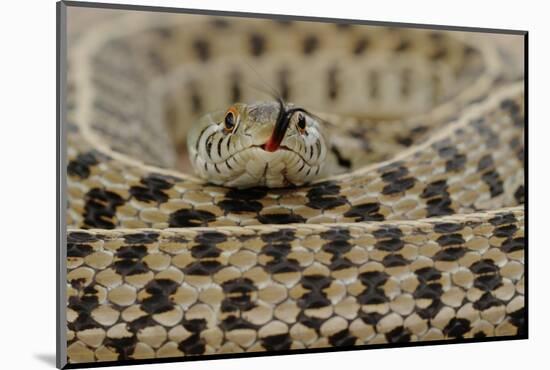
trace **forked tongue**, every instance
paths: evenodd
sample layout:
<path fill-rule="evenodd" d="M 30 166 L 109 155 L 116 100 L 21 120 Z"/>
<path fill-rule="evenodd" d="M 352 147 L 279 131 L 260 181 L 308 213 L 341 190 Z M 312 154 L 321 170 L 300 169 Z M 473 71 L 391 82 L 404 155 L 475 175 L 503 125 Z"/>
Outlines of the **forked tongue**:
<path fill-rule="evenodd" d="M 264 146 L 264 149 L 269 152 L 274 152 L 279 148 L 282 141 L 288 128 L 290 119 L 286 114 L 281 114 L 275 125 L 273 132 L 271 136 L 268 140 Z"/>

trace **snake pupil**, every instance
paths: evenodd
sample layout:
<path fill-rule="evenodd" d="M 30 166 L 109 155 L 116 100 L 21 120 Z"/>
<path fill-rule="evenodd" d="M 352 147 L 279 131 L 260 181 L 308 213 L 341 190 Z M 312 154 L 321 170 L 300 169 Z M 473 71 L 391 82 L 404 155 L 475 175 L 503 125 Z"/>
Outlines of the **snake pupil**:
<path fill-rule="evenodd" d="M 297 124 L 300 130 L 303 131 L 305 130 L 306 126 L 306 121 L 305 116 L 301 115 L 299 115 Z"/>
<path fill-rule="evenodd" d="M 234 115 L 232 112 L 228 112 L 225 117 L 224 122 L 225 128 L 227 131 L 231 131 L 233 129 L 234 125 Z"/>

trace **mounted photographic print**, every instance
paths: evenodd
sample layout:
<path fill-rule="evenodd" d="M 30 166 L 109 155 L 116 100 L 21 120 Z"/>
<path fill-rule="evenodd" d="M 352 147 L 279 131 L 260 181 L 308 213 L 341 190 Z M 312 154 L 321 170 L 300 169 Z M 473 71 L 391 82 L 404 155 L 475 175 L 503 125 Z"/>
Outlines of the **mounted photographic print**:
<path fill-rule="evenodd" d="M 58 178 L 58 367 L 66 368 L 269 355 L 527 338 L 525 197 L 526 66 L 525 59 L 527 32 L 241 13 L 69 2 L 58 3 Z"/>

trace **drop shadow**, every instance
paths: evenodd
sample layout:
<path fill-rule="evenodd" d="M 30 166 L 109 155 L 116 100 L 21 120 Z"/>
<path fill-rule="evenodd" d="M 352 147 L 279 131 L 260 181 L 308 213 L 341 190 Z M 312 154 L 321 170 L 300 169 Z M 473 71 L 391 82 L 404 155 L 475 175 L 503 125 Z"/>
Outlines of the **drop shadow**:
<path fill-rule="evenodd" d="M 43 353 L 39 354 L 34 354 L 34 357 L 44 363 L 55 368 L 56 366 L 56 355 L 51 353 Z"/>

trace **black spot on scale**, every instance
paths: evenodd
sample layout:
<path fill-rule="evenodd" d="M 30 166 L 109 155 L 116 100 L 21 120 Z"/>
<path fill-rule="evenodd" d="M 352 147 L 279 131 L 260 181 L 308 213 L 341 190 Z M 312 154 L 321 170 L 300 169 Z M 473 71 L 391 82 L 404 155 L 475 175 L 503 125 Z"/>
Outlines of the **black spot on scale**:
<path fill-rule="evenodd" d="M 141 245 L 136 245 L 138 246 L 124 246 L 117 249 L 115 253 L 116 257 L 120 258 L 121 259 L 131 259 L 133 260 L 140 259 L 144 258 L 147 254 L 147 249 L 145 246 Z"/>
<path fill-rule="evenodd" d="M 514 100 L 510 99 L 504 99 L 500 104 L 501 109 L 505 110 L 514 115 L 518 114 L 520 112 L 520 108 L 518 104 Z"/>
<path fill-rule="evenodd" d="M 503 181 L 500 178 L 498 173 L 494 170 L 492 170 L 487 172 L 482 175 L 482 180 L 488 185 L 490 189 L 491 197 L 495 197 L 504 193 L 503 185 Z"/>
<path fill-rule="evenodd" d="M 332 255 L 330 262 L 330 270 L 335 271 L 353 266 L 353 263 L 343 255 L 351 250 L 352 246 L 347 239 L 351 239 L 348 234 L 347 238 L 339 238 L 331 240 L 322 246 L 322 250 Z"/>
<path fill-rule="evenodd" d="M 337 160 L 339 166 L 343 167 L 348 169 L 351 168 L 351 161 L 348 159 L 343 157 L 337 147 L 333 145 L 331 148 L 332 153 L 334 154 Z"/>
<path fill-rule="evenodd" d="M 467 250 L 466 248 L 462 247 L 448 247 L 436 253 L 433 259 L 437 261 L 446 261 L 450 262 L 452 261 L 456 261 L 461 258 L 466 254 Z"/>
<path fill-rule="evenodd" d="M 255 33 L 251 35 L 249 40 L 250 44 L 250 51 L 252 56 L 257 57 L 261 56 L 265 51 L 266 47 L 266 41 L 264 36 L 260 34 Z"/>
<path fill-rule="evenodd" d="M 68 243 L 86 243 L 93 242 L 99 240 L 97 236 L 86 232 L 82 232 L 78 231 L 79 232 L 72 232 L 68 233 L 67 240 Z"/>
<path fill-rule="evenodd" d="M 510 253 L 522 250 L 524 250 L 525 244 L 525 240 L 522 236 L 518 238 L 509 238 L 503 242 L 501 246 L 501 250 L 506 253 Z"/>
<path fill-rule="evenodd" d="M 193 47 L 195 52 L 197 56 L 200 61 L 205 62 L 210 58 L 210 46 L 208 42 L 202 39 L 198 39 L 193 42 Z"/>
<path fill-rule="evenodd" d="M 364 53 L 367 48 L 368 48 L 369 44 L 369 40 L 366 38 L 361 38 L 356 41 L 354 46 L 353 47 L 353 51 L 354 55 L 358 56 Z"/>
<path fill-rule="evenodd" d="M 464 225 L 460 223 L 438 223 L 434 225 L 434 231 L 438 233 L 446 234 L 450 233 L 454 233 L 463 229 Z"/>
<path fill-rule="evenodd" d="M 273 335 L 262 338 L 261 341 L 262 346 L 268 351 L 276 351 L 289 350 L 292 343 L 292 339 L 288 333 L 282 333 L 284 334 Z"/>
<path fill-rule="evenodd" d="M 312 317 L 305 314 L 303 310 L 301 310 L 296 320 L 299 323 L 318 332 L 319 332 L 321 325 L 327 320 L 320 318 L 316 317 Z"/>
<path fill-rule="evenodd" d="M 361 293 L 357 295 L 357 299 L 360 304 L 364 305 L 379 304 L 384 303 L 389 301 L 389 299 L 386 295 L 383 287 L 389 278 L 389 275 L 384 272 L 380 271 L 370 271 L 359 274 L 359 279 L 365 288 Z"/>
<path fill-rule="evenodd" d="M 324 307 L 331 305 L 331 301 L 326 296 L 325 291 L 330 285 L 332 281 L 330 277 L 319 275 L 308 275 L 302 277 L 299 283 L 307 292 L 297 300 L 298 306 L 303 309 L 312 309 Z"/>
<path fill-rule="evenodd" d="M 275 22 L 280 26 L 286 28 L 287 28 L 293 25 L 294 23 L 294 22 L 289 20 L 277 19 L 272 21 Z"/>
<path fill-rule="evenodd" d="M 321 182 L 314 185 L 312 185 L 307 194 L 308 202 L 305 204 L 308 206 L 315 209 L 324 209 L 322 210 L 331 209 L 343 205 L 347 203 L 346 198 L 338 195 L 340 191 L 340 187 L 336 183 L 332 181 Z"/>
<path fill-rule="evenodd" d="M 395 167 L 393 166 L 389 166 L 383 167 L 378 171 L 382 173 L 381 177 L 383 181 L 388 182 L 392 182 L 397 180 L 403 177 L 404 176 L 408 175 L 409 171 L 408 171 L 407 167 L 399 165 L 400 166 Z"/>
<path fill-rule="evenodd" d="M 262 248 L 261 253 L 271 258 L 262 267 L 268 272 L 272 274 L 295 272 L 300 270 L 299 262 L 294 259 L 287 256 L 292 251 L 289 242 L 269 242 L 269 244 Z"/>
<path fill-rule="evenodd" d="M 512 237 L 518 229 L 516 225 L 515 224 L 511 224 L 509 225 L 505 225 L 498 227 L 494 230 L 494 235 L 497 237 Z"/>
<path fill-rule="evenodd" d="M 114 270 L 121 276 L 128 276 L 142 274 L 148 272 L 149 270 L 146 264 L 142 260 L 147 253 L 147 248 L 142 245 L 132 246 L 122 247 L 117 250 L 116 255 L 119 259 L 113 263 Z"/>
<path fill-rule="evenodd" d="M 441 235 L 436 241 L 440 246 L 444 247 L 454 245 L 461 245 L 465 243 L 465 242 L 461 234 L 453 233 L 454 234 L 449 234 Z"/>
<path fill-rule="evenodd" d="M 209 231 L 207 232 L 202 232 L 197 235 L 194 240 L 195 242 L 200 243 L 211 244 L 211 243 L 215 244 L 224 242 L 227 240 L 227 236 L 224 234 L 219 232 L 213 231 Z"/>
<path fill-rule="evenodd" d="M 384 316 L 377 312 L 373 312 L 365 313 L 364 311 L 360 310 L 359 312 L 359 316 L 360 318 L 365 324 L 370 325 L 376 326 L 378 323 Z"/>
<path fill-rule="evenodd" d="M 130 337 L 116 338 L 112 338 L 106 337 L 103 343 L 105 347 L 115 351 L 118 355 L 117 360 L 130 360 L 135 350 L 136 345 L 139 340 L 135 334 Z"/>
<path fill-rule="evenodd" d="M 525 308 L 523 307 L 513 312 L 508 315 L 510 317 L 509 322 L 513 325 L 518 328 L 518 335 L 525 335 L 527 330 Z"/>
<path fill-rule="evenodd" d="M 331 228 L 327 231 L 323 232 L 319 234 L 322 239 L 334 241 L 337 240 L 347 240 L 351 239 L 351 237 L 348 230 L 344 228 L 334 227 L 335 228 Z"/>
<path fill-rule="evenodd" d="M 182 209 L 174 212 L 170 215 L 169 220 L 169 227 L 192 227 L 207 226 L 209 222 L 215 221 L 216 216 L 210 212 L 201 210 Z"/>
<path fill-rule="evenodd" d="M 384 257 L 382 261 L 383 266 L 387 268 L 402 266 L 404 266 L 408 264 L 409 263 L 402 255 L 398 254 L 389 254 Z"/>
<path fill-rule="evenodd" d="M 459 153 L 456 147 L 449 144 L 448 143 L 448 139 L 433 143 L 432 147 L 438 151 L 439 155 L 443 158 L 449 158 L 454 156 Z"/>
<path fill-rule="evenodd" d="M 486 291 L 475 303 L 474 301 L 473 306 L 475 309 L 483 311 L 492 307 L 495 307 L 502 306 L 504 303 L 495 297 L 490 292 Z"/>
<path fill-rule="evenodd" d="M 461 338 L 467 333 L 471 330 L 471 325 L 469 320 L 463 318 L 459 318 L 453 317 L 449 322 L 443 330 L 444 335 L 448 337 L 455 338 Z"/>
<path fill-rule="evenodd" d="M 486 154 L 479 160 L 478 165 L 478 171 L 482 171 L 486 169 L 494 167 L 494 163 L 493 158 L 491 154 Z"/>
<path fill-rule="evenodd" d="M 85 257 L 93 253 L 93 249 L 90 245 L 84 244 L 67 243 L 67 257 Z"/>
<path fill-rule="evenodd" d="M 446 172 L 457 172 L 463 170 L 466 162 L 466 156 L 462 154 L 455 154 L 453 157 L 446 162 Z"/>
<path fill-rule="evenodd" d="M 524 204 L 525 200 L 525 196 L 524 187 L 523 185 L 520 185 L 514 193 L 514 197 L 518 203 L 519 204 Z"/>
<path fill-rule="evenodd" d="M 339 30 L 348 30 L 352 28 L 352 24 L 346 23 L 334 23 L 335 27 Z"/>
<path fill-rule="evenodd" d="M 288 81 L 290 77 L 290 73 L 288 69 L 284 68 L 278 72 L 278 79 L 279 91 L 282 99 L 285 100 L 289 100 L 290 94 L 290 89 Z"/>
<path fill-rule="evenodd" d="M 241 189 L 232 189 L 224 196 L 227 198 L 219 202 L 218 206 L 226 212 L 233 213 L 258 212 L 262 210 L 263 206 L 258 200 L 264 197 L 268 193 L 266 188 L 257 187 L 243 190 Z"/>
<path fill-rule="evenodd" d="M 203 243 L 205 244 L 199 244 L 194 246 L 190 248 L 191 255 L 195 258 L 197 259 L 208 258 L 216 258 L 220 256 L 221 252 L 222 251 L 218 248 L 217 248 L 215 244 L 207 243 Z"/>
<path fill-rule="evenodd" d="M 302 50 L 305 55 L 310 55 L 314 53 L 318 48 L 319 46 L 319 42 L 318 38 L 314 35 L 308 35 L 303 41 L 303 46 Z"/>
<path fill-rule="evenodd" d="M 226 297 L 222 302 L 222 306 L 221 308 L 222 312 L 249 311 L 257 306 L 253 300 L 254 293 L 258 290 L 253 281 L 247 278 L 237 278 L 222 282 L 222 288 Z"/>
<path fill-rule="evenodd" d="M 395 48 L 395 52 L 399 52 L 398 53 L 407 51 L 411 46 L 411 42 L 408 40 L 402 39 L 399 43 Z"/>
<path fill-rule="evenodd" d="M 331 67 L 329 70 L 327 75 L 328 79 L 327 83 L 328 87 L 328 96 L 330 100 L 335 100 L 338 96 L 338 88 L 337 79 L 338 69 L 335 67 Z"/>
<path fill-rule="evenodd" d="M 502 277 L 498 274 L 494 273 L 494 274 L 481 275 L 476 277 L 474 281 L 474 287 L 483 291 L 489 292 L 494 290 L 502 286 Z"/>
<path fill-rule="evenodd" d="M 434 50 L 430 56 L 430 59 L 433 61 L 437 61 L 442 59 L 446 57 L 448 53 L 448 51 L 445 47 L 441 46 Z"/>
<path fill-rule="evenodd" d="M 124 199 L 116 193 L 98 188 L 93 188 L 85 195 L 84 218 L 84 227 L 99 228 L 112 229 L 115 227 L 114 220 L 117 208 L 125 203 Z"/>
<path fill-rule="evenodd" d="M 400 326 L 396 328 L 385 334 L 386 340 L 390 343 L 403 343 L 410 342 L 411 338 L 411 334 L 408 329 L 407 329 L 402 326 Z"/>
<path fill-rule="evenodd" d="M 409 178 L 401 178 L 396 180 L 385 186 L 382 190 L 382 194 L 386 195 L 390 195 L 400 193 L 402 193 L 411 188 L 415 186 L 416 181 L 417 180 L 411 177 L 407 177 Z"/>
<path fill-rule="evenodd" d="M 85 294 L 81 296 L 73 296 L 68 298 L 68 307 L 74 311 L 78 313 L 78 317 L 71 323 L 67 323 L 69 328 L 73 330 L 78 331 L 100 327 L 100 325 L 95 321 L 91 315 L 92 311 L 99 306 L 98 297 L 92 294 Z"/>
<path fill-rule="evenodd" d="M 200 326 L 195 324 L 183 324 L 187 331 L 193 332 L 184 340 L 178 343 L 178 349 L 187 355 L 200 355 L 205 353 L 206 347 L 206 343 L 205 339 L 201 338 L 201 333 L 204 329 L 202 328 L 206 327 L 206 323 L 204 319 L 195 319 L 193 320 L 189 320 L 189 322 L 199 322 L 202 324 Z M 199 328 L 192 330 L 188 329 L 190 326 Z"/>
<path fill-rule="evenodd" d="M 381 250 L 390 252 L 394 252 L 399 250 L 403 248 L 404 244 L 403 240 L 400 239 L 403 235 L 402 231 L 398 228 L 392 227 L 385 227 L 374 231 L 373 234 L 378 240 L 375 245 L 375 247 Z"/>
<path fill-rule="evenodd" d="M 432 267 L 424 267 L 419 269 L 414 271 L 414 272 L 422 282 L 426 282 L 433 281 L 440 279 L 442 276 L 441 272 L 436 269 Z"/>
<path fill-rule="evenodd" d="M 258 216 L 258 221 L 263 224 L 280 224 L 301 223 L 305 223 L 306 219 L 299 215 L 293 214 L 263 214 Z"/>
<path fill-rule="evenodd" d="M 421 198 L 428 199 L 426 203 L 427 205 L 427 209 L 428 217 L 433 217 L 446 215 L 453 214 L 454 212 L 451 207 L 452 203 L 450 196 L 447 190 L 448 186 L 445 180 L 438 180 L 427 185 L 420 196 Z"/>
<path fill-rule="evenodd" d="M 443 293 L 440 283 L 431 283 L 429 284 L 420 284 L 415 291 L 413 295 L 414 299 L 424 299 L 431 300 L 431 303 L 426 307 L 421 309 L 417 309 L 417 314 L 423 319 L 427 320 L 432 319 L 437 316 L 437 315 L 444 306 L 440 298 Z"/>
<path fill-rule="evenodd" d="M 170 297 L 171 295 L 175 293 L 179 286 L 179 283 L 169 279 L 153 279 L 146 285 L 144 289 L 150 296 L 144 299 L 143 298 L 140 308 L 144 311 L 150 314 L 157 314 L 169 311 L 173 309 L 174 305 Z"/>
<path fill-rule="evenodd" d="M 157 325 L 157 324 L 151 315 L 144 315 L 130 322 L 129 322 L 127 327 L 129 332 L 136 334 L 140 331 L 147 327 Z"/>
<path fill-rule="evenodd" d="M 230 332 L 234 330 L 243 329 L 249 329 L 256 330 L 257 326 L 242 318 L 234 316 L 235 315 L 231 315 L 226 318 L 220 323 L 220 327 L 223 331 Z"/>
<path fill-rule="evenodd" d="M 341 347 L 342 346 L 352 346 L 356 344 L 357 338 L 350 333 L 349 329 L 344 329 L 332 335 L 328 338 L 330 344 L 333 346 Z"/>
<path fill-rule="evenodd" d="M 149 244 L 157 241 L 159 236 L 159 233 L 153 232 L 142 232 L 140 233 L 130 234 L 124 235 L 124 237 L 125 243 L 130 244 Z"/>
<path fill-rule="evenodd" d="M 98 164 L 99 162 L 92 152 L 80 154 L 77 157 L 69 162 L 67 168 L 67 172 L 69 176 L 78 177 L 82 179 L 88 178 L 90 174 L 90 167 Z"/>
<path fill-rule="evenodd" d="M 400 164 L 403 162 L 396 162 L 389 165 L 380 168 L 378 172 L 382 174 L 382 180 L 388 184 L 382 190 L 382 194 L 389 195 L 394 194 L 401 193 L 413 187 L 417 180 L 412 177 L 404 177 L 409 174 L 409 170 L 404 166 Z"/>
<path fill-rule="evenodd" d="M 129 189 L 129 193 L 138 200 L 144 202 L 152 202 L 163 203 L 168 200 L 168 195 L 164 191 L 173 187 L 174 183 L 173 179 L 162 175 L 152 174 L 139 180 L 143 186 L 133 186 Z"/>
<path fill-rule="evenodd" d="M 214 18 L 211 23 L 214 28 L 223 29 L 225 29 L 229 27 L 230 25 L 230 23 L 226 20 L 222 18 Z"/>
<path fill-rule="evenodd" d="M 498 214 L 493 218 L 489 220 L 490 223 L 495 226 L 507 224 L 516 223 L 517 221 L 516 217 L 511 213 L 500 213 L 502 214 Z"/>
<path fill-rule="evenodd" d="M 355 218 L 355 222 L 368 221 L 384 221 L 384 216 L 379 213 L 380 207 L 379 203 L 366 203 L 364 204 L 357 205 L 350 207 L 352 208 L 343 215 L 346 217 Z"/>
<path fill-rule="evenodd" d="M 261 234 L 261 238 L 264 242 L 269 243 L 279 243 L 284 242 L 288 243 L 293 241 L 295 238 L 295 231 L 291 229 L 282 229 L 277 231 L 269 233 L 263 234 Z"/>

